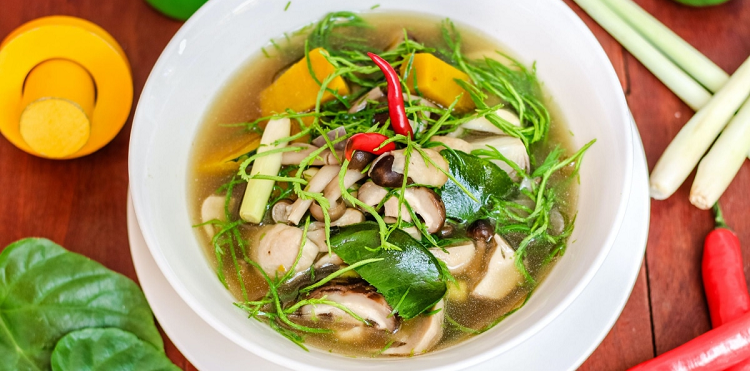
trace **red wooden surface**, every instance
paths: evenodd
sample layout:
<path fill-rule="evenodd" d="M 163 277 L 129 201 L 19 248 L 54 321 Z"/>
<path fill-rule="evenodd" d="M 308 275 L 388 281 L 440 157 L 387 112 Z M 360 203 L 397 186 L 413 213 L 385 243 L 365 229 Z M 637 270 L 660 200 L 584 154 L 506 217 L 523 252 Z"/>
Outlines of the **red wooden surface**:
<path fill-rule="evenodd" d="M 93 155 L 70 161 L 50 161 L 27 155 L 0 137 L 0 248 L 22 237 L 40 236 L 49 238 L 74 251 L 84 254 L 137 281 L 130 256 L 126 228 L 127 151 L 130 121 L 112 143 Z M 713 225 L 710 213 L 698 210 L 687 203 L 691 177 L 670 200 L 652 202 L 651 227 L 646 258 L 629 301 L 615 326 L 599 347 L 580 368 L 586 370 L 624 369 L 679 345 L 708 330 L 710 325 L 700 278 L 700 258 L 703 238 Z M 46 15 L 65 14 L 88 19 L 104 27 L 121 43 L 132 64 L 136 96 L 136 100 L 155 61 L 180 24 L 158 14 L 140 0 L 103 1 L 95 0 L 3 0 L 0 15 L 0 38 L 24 22 Z M 615 67 L 642 135 L 650 169 L 679 128 L 692 116 L 692 111 L 654 78 L 647 70 L 569 0 L 564 0 L 581 16 L 600 41 Z M 726 4 L 708 9 L 694 9 L 678 5 L 668 0 L 636 0 L 646 9 L 729 72 L 733 72 L 750 54 L 750 0 L 733 0 Z M 750 263 L 750 198 L 746 198 L 750 185 L 750 163 L 748 161 L 721 200 L 727 219 L 737 232 L 744 247 L 745 262 Z M 167 339 L 167 353 L 177 365 L 185 369 L 195 369 Z"/>

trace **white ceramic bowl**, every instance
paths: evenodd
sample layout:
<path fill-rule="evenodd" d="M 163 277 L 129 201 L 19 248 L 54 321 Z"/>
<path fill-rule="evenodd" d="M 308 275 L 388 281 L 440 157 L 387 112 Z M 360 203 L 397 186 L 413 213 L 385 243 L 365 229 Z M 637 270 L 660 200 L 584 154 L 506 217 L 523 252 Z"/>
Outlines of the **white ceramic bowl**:
<path fill-rule="evenodd" d="M 563 311 L 587 285 L 607 254 L 620 227 L 629 197 L 633 156 L 629 114 L 620 86 L 610 62 L 590 31 L 562 1 L 540 0 L 477 0 L 469 1 L 441 0 L 316 0 L 294 1 L 285 12 L 286 0 L 212 0 L 186 23 L 168 45 L 151 73 L 138 105 L 132 131 L 129 165 L 130 183 L 136 213 L 146 241 L 158 265 L 175 290 L 202 318 L 227 337 L 243 347 L 278 364 L 297 369 L 457 369 L 474 365 L 506 351 L 537 332 Z M 581 171 L 579 211 L 575 229 L 567 252 L 523 308 L 490 331 L 452 348 L 409 359 L 352 359 L 316 350 L 305 352 L 263 324 L 247 319 L 247 315 L 231 304 L 235 300 L 217 279 L 194 235 L 188 214 L 187 173 L 189 155 L 197 129 L 217 94 L 241 66 L 271 39 L 317 20 L 330 11 L 347 10 L 367 12 L 375 3 L 380 5 L 376 11 L 414 11 L 452 19 L 461 24 L 470 25 L 497 40 L 526 63 L 537 61 L 538 75 L 560 108 L 565 119 L 574 133 L 574 144 L 578 147 L 596 137 L 597 142 L 586 155 Z"/>

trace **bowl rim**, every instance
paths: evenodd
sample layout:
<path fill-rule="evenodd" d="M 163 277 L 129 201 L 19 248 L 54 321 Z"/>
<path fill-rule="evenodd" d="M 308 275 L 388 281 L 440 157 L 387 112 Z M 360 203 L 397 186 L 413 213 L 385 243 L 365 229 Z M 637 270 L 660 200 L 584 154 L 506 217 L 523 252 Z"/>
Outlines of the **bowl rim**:
<path fill-rule="evenodd" d="M 142 101 L 146 100 L 153 88 L 156 75 L 167 65 L 169 57 L 178 53 L 182 46 L 181 42 L 205 16 L 221 5 L 215 0 L 207 3 L 183 24 L 164 49 L 150 72 L 140 96 L 134 115 L 130 138 L 128 162 L 129 178 L 135 214 L 147 245 L 159 268 L 170 284 L 180 296 L 200 317 L 226 337 L 247 350 L 261 357 L 288 368 L 297 369 L 319 369 L 320 367 L 298 361 L 254 341 L 243 337 L 235 330 L 227 326 L 202 304 L 180 280 L 161 251 L 158 241 L 150 227 L 142 222 L 148 214 L 139 183 L 133 181 L 134 169 L 139 166 L 147 167 L 146 162 L 139 163 L 135 152 L 139 137 L 150 138 L 142 133 L 149 131 L 146 124 L 137 124 L 145 121 L 143 112 L 140 108 Z M 621 195 L 612 227 L 609 231 L 602 247 L 585 273 L 572 289 L 554 308 L 516 336 L 504 343 L 502 348 L 497 347 L 488 351 L 441 366 L 440 369 L 464 369 L 484 362 L 516 346 L 541 330 L 568 308 L 590 282 L 608 255 L 621 228 L 625 215 L 627 205 L 630 200 L 634 157 L 633 146 L 625 146 L 624 173 Z M 607 84 L 615 88 L 614 92 L 621 123 L 628 129 L 632 119 L 625 96 L 614 68 L 604 50 L 592 32 L 567 4 L 560 2 L 545 2 L 546 5 L 556 7 L 560 17 L 566 18 L 577 30 L 586 44 L 594 47 L 592 51 L 609 78 Z M 626 137 L 621 139 L 632 144 L 634 136 L 631 130 L 626 130 Z"/>

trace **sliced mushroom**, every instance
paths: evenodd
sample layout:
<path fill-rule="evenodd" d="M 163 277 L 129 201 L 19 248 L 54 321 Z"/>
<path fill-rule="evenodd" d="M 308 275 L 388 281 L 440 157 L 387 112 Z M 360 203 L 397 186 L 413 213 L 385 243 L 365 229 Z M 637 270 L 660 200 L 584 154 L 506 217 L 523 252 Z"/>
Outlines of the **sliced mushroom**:
<path fill-rule="evenodd" d="M 326 240 L 325 228 L 313 230 L 312 225 L 308 229 L 307 235 L 307 239 L 315 243 L 319 250 L 319 252 L 328 252 L 328 248 Z"/>
<path fill-rule="evenodd" d="M 394 344 L 382 353 L 386 355 L 418 355 L 427 352 L 439 342 L 443 335 L 443 324 L 445 317 L 445 305 L 444 300 L 440 300 L 433 308 L 433 310 L 441 309 L 436 314 L 420 316 L 420 323 L 413 328 L 409 330 L 407 338 Z M 403 330 L 398 333 L 407 331 Z"/>
<path fill-rule="evenodd" d="M 388 190 L 382 187 L 377 185 L 371 181 L 366 181 L 359 189 L 357 198 L 363 203 L 371 207 L 375 207 L 388 195 Z"/>
<path fill-rule="evenodd" d="M 280 224 L 276 224 L 260 234 L 260 240 L 257 245 L 257 248 L 253 250 L 253 258 L 269 276 L 282 275 L 291 269 L 297 259 L 302 241 L 303 230 L 296 227 Z M 302 253 L 298 262 L 294 269 L 295 272 L 304 271 L 312 265 L 319 252 L 319 247 L 308 238 L 302 248 Z"/>
<path fill-rule="evenodd" d="M 387 200 L 384 204 L 384 210 L 385 218 L 384 219 L 386 223 L 396 223 L 399 215 L 399 202 L 398 197 L 393 196 Z M 406 205 L 402 203 L 400 212 L 402 221 L 407 222 L 413 221 Z"/>
<path fill-rule="evenodd" d="M 483 278 L 479 282 L 472 291 L 472 295 L 479 297 L 496 300 L 501 299 L 509 294 L 519 285 L 523 283 L 523 278 L 521 274 L 515 266 L 515 252 L 508 243 L 508 242 L 499 235 L 495 233 L 493 240 L 495 246 L 491 252 L 486 271 Z"/>
<path fill-rule="evenodd" d="M 435 192 L 428 188 L 424 187 L 414 187 L 405 189 L 404 198 L 411 208 L 413 212 L 422 218 L 426 229 L 430 233 L 435 233 L 441 229 L 444 225 L 446 216 L 446 211 L 442 199 Z"/>
<path fill-rule="evenodd" d="M 549 218 L 549 226 L 548 231 L 553 235 L 559 235 L 564 231 L 565 227 L 565 222 L 564 218 L 562 214 L 558 208 L 554 208 L 550 211 Z"/>
<path fill-rule="evenodd" d="M 490 146 L 496 149 L 508 159 L 516 164 L 519 168 L 523 169 L 527 172 L 529 171 L 530 163 L 529 155 L 525 146 L 521 140 L 517 138 L 509 136 L 497 136 L 493 137 L 476 139 L 470 142 L 475 149 L 489 149 Z M 502 160 L 491 160 L 499 167 L 508 173 L 512 178 L 517 176 L 515 170 Z"/>
<path fill-rule="evenodd" d="M 315 262 L 314 267 L 315 269 L 319 269 L 323 267 L 328 265 L 332 265 L 339 266 L 344 265 L 344 261 L 335 253 L 327 253 L 324 255 Z"/>
<path fill-rule="evenodd" d="M 326 133 L 329 141 L 333 141 L 339 138 L 347 136 L 346 128 L 342 126 L 332 130 Z M 318 147 L 324 147 L 327 143 L 326 139 L 322 134 L 311 141 L 311 144 Z M 334 150 L 343 150 L 347 141 L 342 141 L 334 144 Z"/>
<path fill-rule="evenodd" d="M 347 208 L 344 214 L 339 218 L 335 221 L 331 222 L 331 226 L 335 227 L 339 227 L 365 222 L 365 217 L 363 213 L 357 209 L 353 208 Z"/>
<path fill-rule="evenodd" d="M 452 137 L 460 137 L 466 134 L 467 130 L 504 135 L 508 134 L 504 132 L 483 116 L 483 117 L 476 118 L 465 123 L 447 136 Z M 515 113 L 507 109 L 497 109 L 495 114 L 507 122 L 516 127 L 522 127 L 521 121 Z"/>
<path fill-rule="evenodd" d="M 283 199 L 276 203 L 272 208 L 272 219 L 277 223 L 287 223 L 292 206 L 294 202 L 288 199 Z"/>
<path fill-rule="evenodd" d="M 205 199 L 201 207 L 201 217 L 203 223 L 208 223 L 203 226 L 205 231 L 209 237 L 212 237 L 216 231 L 214 225 L 206 222 L 213 220 L 226 221 L 225 208 L 225 196 L 215 195 L 211 195 Z M 236 203 L 233 197 L 230 202 L 230 210 L 232 210 L 236 207 Z"/>
<path fill-rule="evenodd" d="M 429 249 L 435 257 L 445 263 L 451 274 L 459 274 L 465 271 L 469 266 L 476 254 L 476 246 L 471 241 L 458 245 L 444 248 L 434 247 Z"/>
<path fill-rule="evenodd" d="M 421 241 L 422 235 L 419 229 L 415 226 L 409 226 L 411 227 L 403 228 L 402 230 L 407 233 L 413 238 L 418 241 Z"/>
<path fill-rule="evenodd" d="M 391 332 L 395 331 L 397 325 L 397 319 L 391 315 L 392 310 L 383 296 L 376 291 L 374 287 L 362 282 L 344 283 L 332 283 L 317 289 L 310 293 L 309 298 L 322 298 L 342 305 L 358 316 L 367 321 L 372 328 Z M 340 326 L 366 326 L 363 323 L 337 307 L 329 305 L 318 304 L 316 305 L 306 305 L 300 308 L 298 315 L 312 321 L 331 321 Z"/>
<path fill-rule="evenodd" d="M 462 139 L 445 136 L 434 136 L 430 138 L 430 142 L 440 142 L 446 145 L 452 149 L 464 152 L 469 154 L 473 150 L 473 146 L 468 142 Z M 434 150 L 438 152 L 442 151 L 446 147 L 441 145 L 433 148 Z"/>
<path fill-rule="evenodd" d="M 297 151 L 290 151 L 282 153 L 282 165 L 293 165 L 300 164 L 303 160 L 309 156 L 315 151 L 319 149 L 319 147 L 310 144 L 300 143 L 294 143 L 288 147 L 301 147 L 304 149 Z M 328 165 L 338 165 L 343 152 L 338 153 L 335 155 L 328 149 L 321 152 L 313 161 L 311 165 L 317 166 Z"/>
<path fill-rule="evenodd" d="M 385 98 L 385 96 L 379 87 L 375 87 L 364 95 L 358 100 L 354 103 L 348 111 L 348 113 L 355 113 L 363 110 L 366 108 L 368 101 L 375 101 L 380 99 Z"/>
<path fill-rule="evenodd" d="M 426 162 L 420 153 L 416 151 L 412 152 L 410 158 L 407 176 L 415 183 L 435 187 L 441 187 L 449 180 L 446 174 L 448 170 L 448 163 L 438 152 L 432 149 L 423 149 L 423 151 L 431 161 Z M 397 150 L 390 152 L 394 157 L 391 169 L 394 172 L 404 174 L 406 162 L 405 150 Z"/>
<path fill-rule="evenodd" d="M 309 182 L 305 189 L 307 191 L 317 193 L 323 191 L 326 187 L 338 174 L 340 167 L 331 165 L 332 166 L 322 166 Z M 305 200 L 300 198 L 295 201 L 289 208 L 289 215 L 288 222 L 295 225 L 299 224 L 302 218 L 314 201 L 309 199 Z"/>

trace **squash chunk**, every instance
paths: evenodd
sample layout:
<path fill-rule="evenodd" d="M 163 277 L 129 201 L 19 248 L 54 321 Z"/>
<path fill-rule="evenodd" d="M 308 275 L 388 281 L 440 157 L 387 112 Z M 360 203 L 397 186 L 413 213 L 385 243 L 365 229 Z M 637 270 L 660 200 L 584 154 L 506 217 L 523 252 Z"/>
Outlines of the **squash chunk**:
<path fill-rule="evenodd" d="M 429 53 L 419 53 L 414 55 L 412 66 L 412 72 L 406 78 L 406 83 L 412 93 L 417 92 L 424 97 L 433 101 L 445 107 L 450 106 L 459 94 L 464 94 L 453 109 L 458 112 L 466 112 L 475 108 L 475 104 L 471 99 L 469 93 L 453 80 L 458 79 L 470 82 L 469 76 L 463 72 Z M 403 78 L 406 72 L 407 63 L 401 65 L 400 72 Z M 416 78 L 416 88 L 415 85 L 415 76 Z"/>
<path fill-rule="evenodd" d="M 306 58 L 304 58 L 293 65 L 268 87 L 261 92 L 260 100 L 261 114 L 267 116 L 277 113 L 281 113 L 288 109 L 298 112 L 307 111 L 315 107 L 318 94 L 321 87 L 311 75 Z M 328 53 L 322 48 L 317 48 L 309 51 L 309 61 L 317 79 L 321 82 L 335 71 L 334 66 L 330 64 L 322 53 Z M 338 76 L 329 83 L 327 88 L 341 95 L 347 95 L 350 91 L 343 78 Z M 330 101 L 335 96 L 327 90 L 323 95 L 322 102 Z"/>

